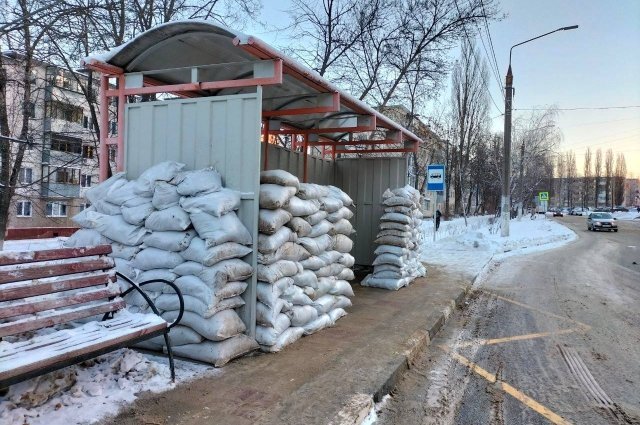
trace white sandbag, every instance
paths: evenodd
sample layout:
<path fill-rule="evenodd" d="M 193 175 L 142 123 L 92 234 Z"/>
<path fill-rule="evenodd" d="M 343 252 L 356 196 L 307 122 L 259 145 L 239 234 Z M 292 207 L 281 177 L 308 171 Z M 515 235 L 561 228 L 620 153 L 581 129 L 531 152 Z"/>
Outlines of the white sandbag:
<path fill-rule="evenodd" d="M 375 255 L 379 255 L 385 253 L 393 254 L 397 256 L 403 256 L 409 254 L 409 250 L 401 246 L 389 245 L 379 245 L 374 252 Z"/>
<path fill-rule="evenodd" d="M 105 196 L 102 200 L 109 202 L 115 205 L 121 206 L 125 202 L 131 199 L 141 196 L 136 193 L 136 181 L 124 181 L 123 179 L 122 183 L 118 183 L 113 185 L 111 189 L 107 192 Z"/>
<path fill-rule="evenodd" d="M 372 264 L 373 266 L 384 264 L 390 264 L 401 268 L 405 266 L 405 256 L 398 256 L 394 254 L 384 253 L 377 256 L 374 260 Z"/>
<path fill-rule="evenodd" d="M 379 226 L 380 230 L 395 230 L 406 231 L 410 231 L 412 230 L 412 226 L 404 224 L 393 222 L 387 221 L 383 221 L 385 222 L 381 222 Z"/>
<path fill-rule="evenodd" d="M 318 331 L 328 327 L 332 326 L 334 322 L 332 321 L 331 317 L 327 314 L 321 314 L 316 320 L 312 321 L 303 326 L 304 330 L 304 335 L 310 335 Z"/>
<path fill-rule="evenodd" d="M 134 282 L 138 280 L 137 278 L 139 271 L 135 269 L 132 265 L 130 261 L 119 258 L 114 258 L 115 266 L 117 271 L 128 278 L 134 281 Z"/>
<path fill-rule="evenodd" d="M 325 277 L 336 276 L 341 273 L 344 268 L 343 264 L 335 263 L 331 263 L 319 269 L 314 272 L 318 278 Z"/>
<path fill-rule="evenodd" d="M 180 206 L 174 206 L 169 208 L 151 213 L 145 221 L 145 227 L 150 230 L 155 231 L 182 231 L 187 229 L 191 223 L 189 215 Z"/>
<path fill-rule="evenodd" d="M 333 323 L 334 323 L 342 317 L 346 316 L 348 314 L 347 313 L 344 309 L 340 308 L 334 308 L 328 313 Z"/>
<path fill-rule="evenodd" d="M 302 337 L 304 329 L 300 327 L 290 327 L 281 334 L 279 336 L 275 344 L 270 346 L 264 345 L 259 346 L 263 351 L 270 352 L 279 352 L 285 347 L 293 343 Z"/>
<path fill-rule="evenodd" d="M 175 282 L 183 295 L 189 295 L 198 299 L 208 304 L 214 304 L 223 300 L 239 296 L 245 291 L 248 285 L 246 282 L 230 282 L 218 287 L 212 287 L 208 285 L 196 276 L 190 275 L 187 275 L 176 278 Z M 168 294 L 174 294 L 175 292 L 171 286 L 166 285 L 161 292 Z"/>
<path fill-rule="evenodd" d="M 342 234 L 347 236 L 354 233 L 353 226 L 347 219 L 341 219 L 334 223 L 329 233 L 331 235 Z"/>
<path fill-rule="evenodd" d="M 173 179 L 185 166 L 184 164 L 173 161 L 164 161 L 153 166 L 147 169 L 140 175 L 136 181 L 136 184 L 138 193 L 147 193 L 151 194 L 153 192 L 156 181 L 162 181 L 167 182 Z"/>
<path fill-rule="evenodd" d="M 145 246 L 152 247 L 168 251 L 177 252 L 182 251 L 189 247 L 192 240 L 196 235 L 196 231 L 191 229 L 186 231 L 159 231 L 148 234 L 143 241 Z"/>
<path fill-rule="evenodd" d="M 386 236 L 393 236 L 401 238 L 411 238 L 414 234 L 410 231 L 404 231 L 392 229 L 388 229 L 386 230 L 380 230 L 376 236 L 376 238 L 378 238 Z"/>
<path fill-rule="evenodd" d="M 339 260 L 338 260 L 340 264 L 344 265 L 345 267 L 350 268 L 355 264 L 355 259 L 352 255 L 345 253 L 344 252 Z"/>
<path fill-rule="evenodd" d="M 336 297 L 336 302 L 333 304 L 332 309 L 339 308 L 347 308 L 352 306 L 352 301 L 347 297 L 343 295 L 339 295 L 337 296 Z"/>
<path fill-rule="evenodd" d="M 162 268 L 158 269 L 154 269 L 143 271 L 138 275 L 138 282 L 143 282 L 148 281 L 159 280 L 157 279 L 173 282 L 177 279 L 178 275 L 174 273 L 169 269 Z M 147 288 L 147 286 L 144 287 Z"/>
<path fill-rule="evenodd" d="M 225 260 L 221 261 L 210 267 L 202 266 L 202 269 L 196 274 L 201 280 L 207 284 L 217 288 L 231 281 L 242 281 L 248 279 L 253 273 L 253 268 L 247 263 L 241 260 L 233 258 L 235 259 Z"/>
<path fill-rule="evenodd" d="M 376 274 L 383 271 L 391 271 L 399 273 L 401 273 L 405 272 L 404 268 L 400 266 L 389 264 L 381 264 L 373 267 L 373 273 Z"/>
<path fill-rule="evenodd" d="M 135 306 L 140 308 L 140 310 L 145 311 L 150 307 L 147 301 L 139 292 L 134 290 L 123 297 L 124 300 L 128 306 Z M 152 292 L 146 292 L 146 295 L 153 301 L 161 294 Z"/>
<path fill-rule="evenodd" d="M 407 215 L 408 215 L 413 211 L 413 207 L 399 206 L 395 206 L 391 207 L 388 207 L 384 208 L 384 212 L 387 213 L 393 213 L 393 212 L 397 213 L 401 213 Z"/>
<path fill-rule="evenodd" d="M 304 219 L 300 217 L 292 217 L 290 221 L 285 225 L 290 229 L 295 232 L 298 237 L 304 237 L 308 236 L 311 232 L 312 228 L 310 223 Z"/>
<path fill-rule="evenodd" d="M 177 187 L 169 183 L 163 181 L 159 181 L 155 183 L 155 187 L 152 199 L 152 204 L 156 209 L 160 210 L 168 208 L 174 206 L 178 205 L 180 199 L 180 195 L 177 191 Z"/>
<path fill-rule="evenodd" d="M 242 334 L 240 334 L 219 342 L 205 341 L 198 344 L 190 344 L 178 346 L 172 346 L 172 350 L 175 355 L 189 358 L 211 364 L 216 367 L 220 367 L 232 360 L 260 347 L 254 339 Z"/>
<path fill-rule="evenodd" d="M 328 294 L 322 296 L 313 302 L 312 306 L 316 309 L 319 315 L 327 313 L 332 309 L 337 300 L 338 297 Z"/>
<path fill-rule="evenodd" d="M 283 186 L 272 184 L 260 184 L 259 205 L 260 208 L 269 209 L 275 209 L 282 208 L 289 203 L 289 200 L 296 194 L 296 188 L 289 186 Z"/>
<path fill-rule="evenodd" d="M 322 220 L 317 224 L 313 226 L 312 225 L 312 230 L 308 237 L 310 237 L 314 238 L 322 235 L 327 234 L 333 229 L 333 224 L 326 220 Z"/>
<path fill-rule="evenodd" d="M 317 319 L 318 315 L 317 311 L 314 307 L 309 305 L 303 306 L 293 306 L 290 310 L 285 313 L 291 321 L 291 326 L 304 326 L 305 324 Z"/>
<path fill-rule="evenodd" d="M 385 245 L 391 245 L 399 247 L 410 247 L 411 243 L 411 238 L 409 237 L 385 236 L 375 238 L 374 242 L 378 244 Z"/>
<path fill-rule="evenodd" d="M 390 221 L 408 225 L 412 225 L 412 221 L 410 217 L 404 214 L 398 213 L 384 213 L 380 219 L 382 221 Z"/>
<path fill-rule="evenodd" d="M 335 285 L 336 279 L 332 277 L 319 277 L 318 280 L 318 286 L 313 295 L 312 299 L 317 299 L 329 293 L 329 292 Z"/>
<path fill-rule="evenodd" d="M 273 253 L 284 244 L 287 242 L 295 242 L 297 239 L 296 235 L 287 227 L 281 227 L 272 235 L 258 234 L 258 251 L 264 254 Z"/>
<path fill-rule="evenodd" d="M 344 254 L 334 250 L 330 251 L 328 251 L 321 253 L 318 257 L 322 259 L 325 263 L 324 266 L 329 265 L 333 263 L 339 262 L 339 261 L 342 257 Z"/>
<path fill-rule="evenodd" d="M 302 272 L 298 273 L 292 277 L 294 285 L 301 287 L 310 287 L 314 289 L 318 287 L 318 279 L 314 272 L 310 270 L 303 270 Z"/>
<path fill-rule="evenodd" d="M 219 217 L 230 212 L 238 209 L 241 204 L 241 195 L 239 191 L 224 188 L 215 192 L 203 194 L 198 196 L 182 197 L 179 203 L 182 208 L 189 213 L 207 213 Z"/>
<path fill-rule="evenodd" d="M 170 342 L 172 346 L 176 346 L 188 344 L 197 344 L 203 341 L 203 337 L 189 327 L 178 325 L 171 328 L 170 335 Z M 164 336 L 158 336 L 148 340 L 158 345 L 165 346 Z"/>
<path fill-rule="evenodd" d="M 324 235 L 314 238 L 307 237 L 299 238 L 298 243 L 304 247 L 311 255 L 318 255 L 329 249 L 329 247 L 333 245 L 333 240 L 331 236 L 327 235 Z"/>
<path fill-rule="evenodd" d="M 127 200 L 123 203 L 122 203 L 121 207 L 124 207 L 129 208 L 138 206 L 144 204 L 146 204 L 152 201 L 152 197 L 137 196 L 135 197 Z"/>
<path fill-rule="evenodd" d="M 349 208 L 345 207 L 344 207 L 333 213 L 328 214 L 326 218 L 329 222 L 335 223 L 340 220 L 342 219 L 346 219 L 348 220 L 352 218 L 354 214 L 353 213 Z"/>
<path fill-rule="evenodd" d="M 195 229 L 200 237 L 206 240 L 206 245 L 211 247 L 222 244 L 226 242 L 233 242 L 245 245 L 250 245 L 252 241 L 251 235 L 248 230 L 233 211 L 218 217 L 205 213 L 193 213 L 189 215 Z"/>
<path fill-rule="evenodd" d="M 278 336 L 287 329 L 289 328 L 291 323 L 289 318 L 284 314 L 280 313 L 276 319 L 274 327 L 268 327 L 257 325 L 256 328 L 256 340 L 259 344 L 264 345 L 272 345 L 276 344 Z"/>
<path fill-rule="evenodd" d="M 302 271 L 302 267 L 296 262 L 285 260 L 281 260 L 269 265 L 258 264 L 257 273 L 258 280 L 269 283 L 273 283 L 282 278 L 293 276 Z"/>
<path fill-rule="evenodd" d="M 136 254 L 132 261 L 133 268 L 134 267 L 141 270 L 146 270 L 162 268 L 174 268 L 185 260 L 177 253 L 156 248 L 150 247 L 142 250 Z"/>
<path fill-rule="evenodd" d="M 132 225 L 125 222 L 121 215 L 112 216 L 100 214 L 100 216 L 95 218 L 96 225 L 95 229 L 108 238 L 117 242 L 127 245 L 132 246 L 141 244 L 147 232 L 145 228 Z"/>
<path fill-rule="evenodd" d="M 245 331 L 246 327 L 236 312 L 231 309 L 226 309 L 221 311 L 213 316 L 206 319 L 193 312 L 185 311 L 181 320 L 180 324 L 184 326 L 188 326 L 207 339 L 214 341 L 220 341 L 231 337 Z M 178 316 L 178 311 L 166 311 L 160 316 L 171 324 Z"/>
<path fill-rule="evenodd" d="M 204 318 L 210 318 L 219 312 L 229 309 L 239 308 L 245 304 L 244 300 L 238 296 L 219 300 L 214 303 L 206 303 L 195 297 L 188 295 L 183 295 L 184 307 L 185 311 L 189 311 L 195 313 Z M 156 307 L 161 310 L 168 311 L 180 309 L 179 298 L 174 294 L 161 294 L 155 301 Z"/>
<path fill-rule="evenodd" d="M 313 302 L 303 291 L 300 287 L 294 285 L 289 288 L 282 293 L 282 298 L 293 305 L 309 305 Z"/>
<path fill-rule="evenodd" d="M 258 264 L 270 265 L 280 260 L 286 260 L 298 262 L 310 257 L 310 254 L 301 246 L 292 242 L 286 242 L 274 252 L 265 254 L 258 252 Z"/>
<path fill-rule="evenodd" d="M 121 258 L 127 260 L 131 260 L 141 249 L 141 245 L 134 246 L 130 246 L 114 242 L 111 244 L 112 252 L 109 256 L 117 258 Z"/>
<path fill-rule="evenodd" d="M 120 209 L 123 218 L 127 223 L 138 226 L 142 226 L 150 214 L 154 212 L 154 207 L 150 202 L 131 207 L 121 207 Z"/>
<path fill-rule="evenodd" d="M 172 272 L 180 276 L 192 275 L 196 275 L 204 271 L 206 267 L 200 263 L 192 261 L 187 261 L 172 269 Z"/>
<path fill-rule="evenodd" d="M 197 194 L 216 192 L 222 188 L 222 183 L 220 174 L 216 170 L 210 167 L 204 169 L 186 172 L 181 174 L 174 182 L 175 183 L 180 180 L 177 186 L 177 190 L 180 195 L 187 196 L 193 196 Z"/>
<path fill-rule="evenodd" d="M 271 307 L 259 301 L 256 304 L 256 323 L 265 326 L 275 327 L 279 316 L 283 310 L 290 311 L 292 305 L 284 300 L 280 298 L 278 298 Z"/>
<path fill-rule="evenodd" d="M 340 199 L 328 196 L 329 197 L 326 197 L 320 198 L 321 206 L 322 210 L 329 212 L 327 213 L 332 213 L 337 211 L 344 206 Z"/>
<path fill-rule="evenodd" d="M 397 279 L 399 279 L 407 276 L 407 273 L 403 272 L 393 271 L 387 270 L 389 271 L 382 271 L 374 272 L 373 275 L 376 278 Z"/>
<path fill-rule="evenodd" d="M 332 237 L 334 242 L 331 244 L 335 250 L 344 253 L 348 253 L 352 250 L 353 246 L 353 241 L 348 237 L 342 234 L 338 234 Z"/>
<path fill-rule="evenodd" d="M 300 183 L 297 195 L 300 199 L 306 200 L 317 199 L 328 196 L 330 191 L 325 187 L 314 183 Z"/>
<path fill-rule="evenodd" d="M 292 196 L 289 200 L 288 204 L 283 208 L 292 214 L 292 216 L 297 217 L 307 216 L 315 213 L 319 211 L 319 207 L 316 203 L 309 200 L 303 200 L 296 196 Z"/>
<path fill-rule="evenodd" d="M 252 249 L 246 246 L 233 242 L 227 242 L 213 247 L 207 248 L 204 240 L 198 237 L 193 237 L 188 248 L 180 253 L 180 254 L 185 260 L 198 262 L 206 266 L 211 266 L 223 260 L 234 258 L 241 258 L 252 252 Z"/>
<path fill-rule="evenodd" d="M 327 185 L 329 186 L 326 186 L 332 196 L 336 197 L 341 200 L 344 206 L 347 207 L 353 205 L 353 201 L 351 197 L 345 192 L 339 188 L 331 185 Z"/>
<path fill-rule="evenodd" d="M 308 259 L 300 261 L 300 263 L 305 270 L 313 271 L 317 270 L 326 265 L 327 265 L 327 262 L 320 257 L 318 256 L 312 256 L 308 258 Z"/>
<path fill-rule="evenodd" d="M 99 200 L 94 204 L 92 204 L 92 208 L 93 206 L 97 212 L 108 215 L 116 215 L 121 214 L 120 206 L 111 203 L 103 200 Z"/>
<path fill-rule="evenodd" d="M 72 217 L 72 221 L 74 222 L 82 228 L 93 228 L 95 222 L 89 218 L 91 213 L 96 212 L 96 208 L 92 205 L 83 210 L 79 213 Z"/>
<path fill-rule="evenodd" d="M 272 284 L 258 281 L 257 283 L 256 292 L 258 301 L 273 309 L 277 304 L 283 292 L 282 288 Z"/>
<path fill-rule="evenodd" d="M 242 295 L 246 290 L 248 286 L 248 283 L 240 281 L 236 282 L 229 282 L 221 287 L 215 290 L 215 296 L 219 299 L 226 299 L 236 297 Z"/>
<path fill-rule="evenodd" d="M 392 207 L 395 206 L 403 206 L 407 207 L 414 208 L 415 206 L 414 202 L 409 198 L 407 198 L 399 196 L 393 196 L 383 200 L 382 204 L 386 206 Z"/>
<path fill-rule="evenodd" d="M 352 269 L 348 268 L 344 268 L 341 272 L 336 275 L 336 278 L 340 280 L 350 281 L 355 279 L 355 275 Z"/>
<path fill-rule="evenodd" d="M 259 211 L 258 226 L 259 232 L 267 235 L 271 235 L 273 234 L 291 220 L 292 216 L 289 212 L 283 209 L 277 209 L 273 210 L 265 209 L 260 209 Z"/>
<path fill-rule="evenodd" d="M 398 279 L 380 278 L 370 275 L 368 275 L 361 283 L 362 286 L 373 287 L 390 290 L 397 290 L 407 285 L 411 280 L 407 278 Z"/>
<path fill-rule="evenodd" d="M 91 204 L 95 204 L 98 200 L 104 199 L 106 195 L 109 191 L 114 185 L 121 185 L 126 183 L 125 172 L 120 172 L 111 176 L 111 177 L 97 185 L 88 189 L 85 193 L 85 197 L 88 199 Z"/>
<path fill-rule="evenodd" d="M 101 235 L 97 230 L 84 228 L 78 230 L 72 234 L 69 238 L 63 242 L 63 247 L 72 247 L 95 246 L 105 244 L 109 244 L 111 240 Z"/>
<path fill-rule="evenodd" d="M 323 221 L 328 215 L 327 211 L 321 210 L 317 212 L 308 216 L 304 217 L 304 220 L 308 222 L 311 226 L 313 226 Z"/>
<path fill-rule="evenodd" d="M 283 186 L 291 186 L 297 189 L 300 184 L 299 179 L 295 176 L 283 170 L 266 170 L 260 172 L 260 184 L 275 184 Z"/>

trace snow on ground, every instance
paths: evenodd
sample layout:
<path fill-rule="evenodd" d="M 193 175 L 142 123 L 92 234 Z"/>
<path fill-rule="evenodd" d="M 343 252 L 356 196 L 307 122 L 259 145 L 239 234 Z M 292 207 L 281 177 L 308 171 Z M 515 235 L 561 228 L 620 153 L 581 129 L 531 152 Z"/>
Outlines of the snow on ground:
<path fill-rule="evenodd" d="M 100 357 L 96 360 L 64 369 L 59 372 L 32 379 L 12 386 L 6 395 L 0 395 L 0 423 L 56 425 L 88 424 L 114 414 L 126 404 L 133 402 L 138 394 L 145 391 L 161 392 L 172 388 L 167 358 L 145 354 L 127 349 L 123 349 Z M 424 262 L 474 276 L 478 275 L 492 259 L 512 255 L 521 255 L 566 244 L 577 237 L 572 231 L 554 220 L 539 216 L 534 220 L 526 219 L 510 221 L 510 238 L 500 238 L 500 228 L 492 216 L 469 217 L 466 225 L 464 219 L 456 219 L 442 222 L 434 242 L 432 220 L 422 222 L 427 237 L 421 249 Z M 176 360 L 176 384 L 210 374 L 214 375 L 223 373 L 223 369 L 217 369 L 197 363 Z M 15 251 L 54 248 L 60 247 L 64 238 L 20 241 L 6 241 L 4 249 Z M 368 420 L 375 423 L 375 408 Z"/>

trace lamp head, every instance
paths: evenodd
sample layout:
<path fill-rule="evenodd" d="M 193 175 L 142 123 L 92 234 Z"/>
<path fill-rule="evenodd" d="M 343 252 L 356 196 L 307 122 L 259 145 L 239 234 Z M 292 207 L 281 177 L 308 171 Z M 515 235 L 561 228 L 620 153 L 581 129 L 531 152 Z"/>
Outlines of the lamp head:
<path fill-rule="evenodd" d="M 580 26 L 576 25 L 571 25 L 573 26 L 569 26 L 560 28 L 560 30 L 571 30 L 576 29 Z"/>

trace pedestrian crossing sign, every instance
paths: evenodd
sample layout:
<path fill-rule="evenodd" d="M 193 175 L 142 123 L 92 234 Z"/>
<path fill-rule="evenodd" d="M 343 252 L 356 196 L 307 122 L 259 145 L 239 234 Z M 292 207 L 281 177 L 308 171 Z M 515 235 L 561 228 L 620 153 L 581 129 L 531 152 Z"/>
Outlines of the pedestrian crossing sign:
<path fill-rule="evenodd" d="M 549 199 L 549 193 L 547 192 L 539 192 L 539 200 L 542 201 L 548 201 Z"/>

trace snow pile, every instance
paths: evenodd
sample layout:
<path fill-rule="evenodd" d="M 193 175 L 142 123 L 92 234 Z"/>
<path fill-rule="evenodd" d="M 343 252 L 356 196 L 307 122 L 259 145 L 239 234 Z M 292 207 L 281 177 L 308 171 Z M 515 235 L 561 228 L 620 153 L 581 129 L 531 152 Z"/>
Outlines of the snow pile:
<path fill-rule="evenodd" d="M 244 305 L 242 295 L 253 272 L 251 265 L 240 259 L 251 252 L 252 236 L 234 212 L 240 207 L 240 193 L 222 187 L 221 175 L 212 168 L 183 172 L 184 164 L 168 161 L 149 168 L 136 180 L 128 181 L 121 172 L 88 191 L 86 195 L 92 206 L 73 218 L 82 228 L 68 239 L 64 245 L 71 247 L 108 243 L 112 245 L 117 270 L 134 281 L 162 280 L 175 283 L 183 294 L 185 312 L 179 324 L 170 331 L 172 346 L 176 354 L 220 366 L 235 357 L 257 348 L 255 341 L 242 333 L 247 329 L 235 310 Z M 178 318 L 179 300 L 172 287 L 162 282 L 154 282 L 143 286 L 165 320 L 172 322 Z M 132 292 L 125 297 L 130 310 L 148 312 L 150 308 L 144 298 L 137 292 Z M 162 336 L 140 344 L 146 348 L 163 350 L 165 342 Z M 124 290 L 129 285 L 119 280 Z"/>
<path fill-rule="evenodd" d="M 353 296 L 352 288 L 345 279 L 353 279 L 353 258 L 349 254 L 353 244 L 347 236 L 354 230 L 347 220 L 353 215 L 345 205 L 352 205 L 351 199 L 338 188 L 302 183 L 294 176 L 282 170 L 270 170 L 261 172 L 258 256 L 257 320 L 256 337 L 263 351 L 276 352 L 300 338 L 334 324 L 336 320 L 346 314 L 344 308 L 352 305 L 347 296 Z"/>
<path fill-rule="evenodd" d="M 408 285 L 417 277 L 425 276 L 426 270 L 419 260 L 421 246 L 424 236 L 421 225 L 422 215 L 419 209 L 420 201 L 420 192 L 408 185 L 403 188 L 391 190 L 387 189 L 383 194 L 384 213 L 380 220 L 380 230 L 375 241 L 379 246 L 374 252 L 377 256 L 373 263 L 373 273 L 369 275 L 362 281 L 360 285 L 395 290 Z"/>

